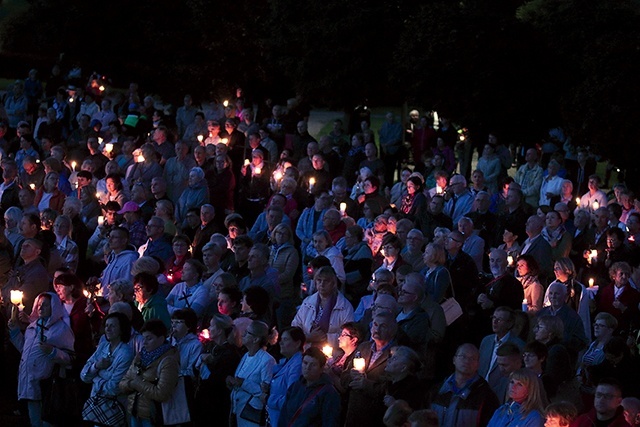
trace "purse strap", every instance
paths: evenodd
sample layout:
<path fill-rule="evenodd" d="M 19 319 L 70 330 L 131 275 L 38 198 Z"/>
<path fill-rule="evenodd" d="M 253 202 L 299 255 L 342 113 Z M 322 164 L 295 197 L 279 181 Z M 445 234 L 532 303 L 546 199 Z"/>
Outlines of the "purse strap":
<path fill-rule="evenodd" d="M 321 387 L 317 388 L 313 393 L 308 396 L 302 404 L 297 410 L 291 419 L 288 424 L 288 427 L 294 426 L 293 425 L 295 421 L 300 415 L 304 407 L 323 390 L 326 386 L 326 384 Z"/>

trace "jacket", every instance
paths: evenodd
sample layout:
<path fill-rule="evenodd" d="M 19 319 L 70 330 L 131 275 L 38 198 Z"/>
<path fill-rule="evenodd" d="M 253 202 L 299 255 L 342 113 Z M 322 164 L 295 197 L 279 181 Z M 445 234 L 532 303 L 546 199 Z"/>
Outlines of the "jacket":
<path fill-rule="evenodd" d="M 593 408 L 588 412 L 581 415 L 571 424 L 571 427 L 597 427 L 597 416 L 595 408 Z M 629 425 L 625 420 L 623 413 L 623 408 L 619 407 L 615 417 L 608 425 L 608 427 L 628 427 Z"/>
<path fill-rule="evenodd" d="M 295 274 L 298 270 L 300 259 L 298 252 L 290 243 L 286 243 L 278 248 L 272 247 L 270 261 L 270 266 L 278 271 L 278 280 L 280 287 L 280 298 L 290 298 L 294 297 L 294 284 L 293 282 Z"/>
<path fill-rule="evenodd" d="M 178 340 L 173 336 L 171 340 L 172 345 L 178 350 L 180 358 L 180 376 L 188 376 L 192 378 L 195 378 L 194 368 L 199 360 L 203 349 L 203 347 L 197 336 L 193 333 L 187 333 L 182 339 Z"/>
<path fill-rule="evenodd" d="M 168 330 L 171 326 L 170 314 L 169 314 L 166 301 L 160 293 L 156 293 L 147 300 L 141 308 L 138 303 L 138 307 L 143 317 L 144 321 L 157 318 L 163 321 Z"/>
<path fill-rule="evenodd" d="M 204 204 L 209 203 L 209 191 L 204 179 L 192 186 L 188 186 L 182 193 L 176 205 L 176 223 L 181 224 L 185 220 L 187 211 L 191 208 L 199 208 Z"/>
<path fill-rule="evenodd" d="M 498 400 L 486 381 L 479 376 L 477 376 L 468 383 L 456 394 L 451 386 L 455 381 L 455 373 L 448 378 L 444 382 L 437 393 L 433 398 L 431 407 L 437 414 L 441 427 L 452 427 L 463 426 L 467 427 L 478 426 L 486 426 L 499 405 Z"/>
<path fill-rule="evenodd" d="M 540 427 L 544 425 L 545 421 L 545 417 L 537 410 L 532 410 L 526 415 L 521 412 L 521 405 L 515 402 L 510 402 L 504 404 L 496 410 L 493 416 L 489 422 L 488 427 Z"/>
<path fill-rule="evenodd" d="M 133 263 L 138 259 L 139 255 L 136 251 L 130 249 L 126 249 L 117 254 L 113 252 L 109 255 L 109 261 L 103 272 L 101 281 L 105 285 L 104 288 L 108 289 L 107 285 L 119 279 L 132 280 L 133 278 L 131 271 Z"/>
<path fill-rule="evenodd" d="M 108 396 L 117 396 L 119 401 L 124 404 L 126 399 L 119 387 L 119 383 L 127 372 L 134 358 L 134 353 L 132 347 L 126 343 L 121 342 L 111 354 L 111 364 L 108 368 L 97 370 L 94 363 L 101 359 L 109 356 L 110 343 L 106 340 L 102 340 L 96 350 L 86 363 L 80 374 L 80 378 L 86 383 L 92 383 L 91 396 L 94 396 L 98 394 Z"/>
<path fill-rule="evenodd" d="M 39 295 L 36 299 L 34 305 L 46 294 L 50 296 L 51 302 L 51 316 L 44 321 L 44 328 L 40 326 L 41 322 L 36 311 L 30 315 L 31 322 L 23 334 L 17 326 L 9 331 L 11 341 L 21 354 L 18 376 L 18 399 L 41 400 L 40 380 L 49 378 L 52 374 L 56 364 L 65 365 L 70 364 L 73 350 L 74 336 L 68 322 L 68 316 L 61 301 L 55 293 L 47 292 Z M 41 341 L 54 347 L 53 352 L 46 356 L 39 348 Z"/>
<path fill-rule="evenodd" d="M 140 365 L 140 355 L 136 356 L 124 377 L 120 382 L 119 386 L 122 391 L 128 394 L 128 412 L 139 419 L 155 419 L 156 415 L 155 402 L 163 402 L 168 400 L 172 395 L 178 383 L 180 363 L 178 350 L 172 347 L 154 361 L 144 370 Z"/>
<path fill-rule="evenodd" d="M 373 256 L 370 247 L 364 242 L 358 242 L 356 245 L 343 251 L 343 259 L 346 278 L 346 287 L 350 295 L 360 296 L 365 293 L 372 272 Z"/>
<path fill-rule="evenodd" d="M 277 424 L 278 427 L 338 427 L 340 424 L 340 396 L 332 384 L 327 374 L 323 374 L 318 382 L 309 386 L 302 376 L 291 386 L 287 392 L 286 398 L 282 412 Z M 309 401 L 308 399 L 313 396 Z"/>
<path fill-rule="evenodd" d="M 336 303 L 332 311 L 330 318 L 329 330 L 327 332 L 327 342 L 334 348 L 338 348 L 338 338 L 341 331 L 341 326 L 346 323 L 354 320 L 354 314 L 352 305 L 348 301 L 342 294 L 338 292 Z M 304 300 L 299 308 L 291 325 L 301 327 L 307 336 L 311 332 L 312 324 L 317 315 L 317 309 L 319 302 L 319 296 L 317 292 Z"/>
<path fill-rule="evenodd" d="M 278 364 L 273 367 L 273 376 L 271 380 L 270 394 L 267 403 L 267 409 L 270 419 L 271 425 L 278 425 L 278 421 L 282 410 L 285 404 L 285 399 L 287 396 L 287 391 L 295 382 L 299 380 L 302 372 L 302 353 L 298 352 L 289 359 L 282 359 Z"/>

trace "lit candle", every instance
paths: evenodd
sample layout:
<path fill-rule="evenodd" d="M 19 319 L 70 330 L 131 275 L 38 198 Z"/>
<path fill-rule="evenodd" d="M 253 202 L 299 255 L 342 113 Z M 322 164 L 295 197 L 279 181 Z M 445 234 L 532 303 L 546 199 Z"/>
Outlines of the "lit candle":
<path fill-rule="evenodd" d="M 101 226 L 104 224 L 104 216 L 99 216 L 98 219 L 98 225 Z"/>
<path fill-rule="evenodd" d="M 198 134 L 197 139 L 200 143 L 202 143 L 204 138 L 203 135 L 199 135 Z"/>
<path fill-rule="evenodd" d="M 203 329 L 201 332 L 201 337 L 206 340 L 209 340 L 210 338 L 210 334 L 208 329 Z"/>
<path fill-rule="evenodd" d="M 223 138 L 219 141 L 222 143 L 226 145 L 228 144 L 228 138 Z"/>
<path fill-rule="evenodd" d="M 276 181 L 280 181 L 282 179 L 283 175 L 281 171 L 279 170 L 278 170 L 274 172 L 274 178 Z"/>
<path fill-rule="evenodd" d="M 363 373 L 365 369 L 366 365 L 365 359 L 361 357 L 359 357 L 353 359 L 353 366 L 355 370 L 361 373 Z"/>
<path fill-rule="evenodd" d="M 35 184 L 33 184 L 33 183 L 29 185 L 32 190 L 35 190 L 36 187 Z"/>
<path fill-rule="evenodd" d="M 249 159 L 245 159 L 244 164 L 244 166 L 248 166 L 250 164 L 250 160 Z"/>
<path fill-rule="evenodd" d="M 71 164 L 72 170 L 74 171 L 76 170 L 77 162 L 75 161 L 74 160 Z"/>
<path fill-rule="evenodd" d="M 592 205 L 594 211 L 598 209 L 599 207 L 600 206 L 598 201 L 594 201 Z"/>
<path fill-rule="evenodd" d="M 595 282 L 593 278 L 590 278 L 588 282 L 589 283 L 589 287 L 593 287 Z"/>
<path fill-rule="evenodd" d="M 10 293 L 10 297 L 11 303 L 15 305 L 19 305 L 22 304 L 23 296 L 23 291 L 17 290 L 11 290 Z"/>
<path fill-rule="evenodd" d="M 74 98 L 72 96 L 69 100 L 70 103 L 73 103 L 74 102 Z"/>
<path fill-rule="evenodd" d="M 436 192 L 437 194 L 441 194 L 443 191 L 442 187 L 441 187 L 437 185 L 436 188 Z"/>
<path fill-rule="evenodd" d="M 136 157 L 137 164 L 138 163 L 143 163 L 145 160 L 144 156 L 141 154 Z"/>
<path fill-rule="evenodd" d="M 226 108 L 229 104 L 229 101 L 228 100 L 224 100 L 223 102 L 223 106 Z"/>
<path fill-rule="evenodd" d="M 99 199 L 101 198 L 101 194 L 100 192 L 96 192 L 96 198 Z"/>
<path fill-rule="evenodd" d="M 100 85 L 99 88 L 99 89 L 102 93 L 105 89 L 105 86 L 104 85 Z"/>
<path fill-rule="evenodd" d="M 98 138 L 99 145 L 100 144 L 104 143 L 103 142 L 103 138 L 99 137 Z"/>
<path fill-rule="evenodd" d="M 333 349 L 332 346 L 328 345 L 324 345 L 326 346 L 323 346 L 322 351 L 325 355 L 327 358 L 331 358 L 332 356 Z"/>
<path fill-rule="evenodd" d="M 522 310 L 523 312 L 527 312 L 528 310 L 528 301 L 525 297 L 522 302 Z"/>
<path fill-rule="evenodd" d="M 340 211 L 342 215 L 345 215 L 346 213 L 347 204 L 345 202 L 341 202 L 339 206 L 340 206 Z"/>
<path fill-rule="evenodd" d="M 255 167 L 254 170 L 254 174 L 256 175 L 260 175 L 261 173 L 261 168 L 259 167 Z"/>
<path fill-rule="evenodd" d="M 36 163 L 40 163 L 40 159 L 36 159 Z"/>
<path fill-rule="evenodd" d="M 309 190 L 312 190 L 316 182 L 315 178 L 313 177 L 312 176 L 309 180 Z"/>
<path fill-rule="evenodd" d="M 109 143 L 105 144 L 105 150 L 107 153 L 111 153 L 113 149 L 113 145 L 112 143 Z"/>
<path fill-rule="evenodd" d="M 576 200 L 576 204 L 579 205 L 580 205 L 580 197 L 577 197 Z"/>
<path fill-rule="evenodd" d="M 513 256 L 510 255 L 507 257 L 508 265 L 513 265 L 514 260 Z"/>

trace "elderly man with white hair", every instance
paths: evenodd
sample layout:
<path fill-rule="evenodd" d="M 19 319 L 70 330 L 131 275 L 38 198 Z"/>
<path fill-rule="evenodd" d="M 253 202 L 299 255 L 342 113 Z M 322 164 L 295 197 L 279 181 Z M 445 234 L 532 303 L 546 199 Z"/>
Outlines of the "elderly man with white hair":
<path fill-rule="evenodd" d="M 454 175 L 449 182 L 449 186 L 447 190 L 445 198 L 449 198 L 445 205 L 444 213 L 451 217 L 454 224 L 458 223 L 459 219 L 472 210 L 474 200 L 474 196 L 467 187 L 467 182 L 463 175 Z"/>
<path fill-rule="evenodd" d="M 531 215 L 525 223 L 525 230 L 528 237 L 525 241 L 520 254 L 523 255 L 527 254 L 533 256 L 540 266 L 539 281 L 545 286 L 553 277 L 553 263 L 551 246 L 542 235 L 542 231 L 545 225 L 545 220 L 537 215 Z"/>
<path fill-rule="evenodd" d="M 403 261 L 411 266 L 414 272 L 420 271 L 425 267 L 423 257 L 422 247 L 424 246 L 425 240 L 424 234 L 419 229 L 413 229 L 408 232 L 405 245 L 400 254 Z"/>
<path fill-rule="evenodd" d="M 478 230 L 475 231 L 473 221 L 464 215 L 458 222 L 458 231 L 462 234 L 464 241 L 462 248 L 462 251 L 468 254 L 474 261 L 478 270 L 479 271 L 483 271 L 483 259 L 485 251 L 485 242 L 478 234 Z"/>

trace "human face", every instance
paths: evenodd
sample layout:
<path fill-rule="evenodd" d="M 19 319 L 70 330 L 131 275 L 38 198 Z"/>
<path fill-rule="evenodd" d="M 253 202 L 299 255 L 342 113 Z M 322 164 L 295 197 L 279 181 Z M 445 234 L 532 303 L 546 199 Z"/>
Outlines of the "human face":
<path fill-rule="evenodd" d="M 374 193 L 377 189 L 377 187 L 373 186 L 369 180 L 366 180 L 363 185 L 363 189 L 365 194 L 370 194 Z"/>
<path fill-rule="evenodd" d="M 613 334 L 613 329 L 608 326 L 607 325 L 605 321 L 601 319 L 599 319 L 595 321 L 594 326 L 594 337 L 596 338 L 600 338 L 610 336 Z"/>
<path fill-rule="evenodd" d="M 565 303 L 566 297 L 566 292 L 559 286 L 555 286 L 550 287 L 548 294 L 550 303 L 552 307 L 557 308 L 561 307 Z"/>
<path fill-rule="evenodd" d="M 115 181 L 112 179 L 110 178 L 106 180 L 106 184 L 108 192 L 113 194 L 117 192 L 117 187 Z"/>
<path fill-rule="evenodd" d="M 615 272 L 614 281 L 614 285 L 618 288 L 626 286 L 629 282 L 629 278 L 630 276 L 629 272 L 624 269 L 619 269 L 619 270 Z"/>
<path fill-rule="evenodd" d="M 617 235 L 613 234 L 611 236 L 607 236 L 607 247 L 610 249 L 615 249 L 621 246 L 623 242 L 619 239 Z"/>
<path fill-rule="evenodd" d="M 397 259 L 400 251 L 394 245 L 388 244 L 381 248 L 382 253 L 387 260 L 393 260 Z"/>
<path fill-rule="evenodd" d="M 148 352 L 155 350 L 161 346 L 165 341 L 165 337 L 161 335 L 157 336 L 150 331 L 146 331 L 142 333 L 143 339 L 143 348 Z"/>
<path fill-rule="evenodd" d="M 455 356 L 454 355 L 453 362 L 455 367 L 455 371 L 464 375 L 471 375 L 477 372 L 479 363 L 478 357 L 477 353 L 474 352 L 470 349 L 464 348 L 462 349 L 458 349 Z"/>
<path fill-rule="evenodd" d="M 134 284 L 134 294 L 137 302 L 143 304 L 151 297 L 151 293 L 145 289 L 139 284 Z"/>
<path fill-rule="evenodd" d="M 489 257 L 491 273 L 496 277 L 502 275 L 506 270 L 508 264 L 507 257 L 502 254 L 492 252 Z"/>
<path fill-rule="evenodd" d="M 511 379 L 509 383 L 509 388 L 508 392 L 510 398 L 514 400 L 515 402 L 520 403 L 524 402 L 528 396 L 529 393 L 527 387 L 520 381 L 515 379 Z"/>
<path fill-rule="evenodd" d="M 532 352 L 527 352 L 523 354 L 524 367 L 531 369 L 536 368 L 542 363 L 536 353 Z"/>
<path fill-rule="evenodd" d="M 511 231 L 507 230 L 506 229 L 503 233 L 503 242 L 506 243 L 510 243 L 514 241 L 515 241 L 515 236 Z"/>
<path fill-rule="evenodd" d="M 227 294 L 222 293 L 218 295 L 218 300 L 217 304 L 218 310 L 221 314 L 230 315 L 232 314 L 235 308 L 236 304 L 237 303 L 233 302 Z"/>
<path fill-rule="evenodd" d="M 614 413 L 620 405 L 622 400 L 620 393 L 615 387 L 606 384 L 602 384 L 597 386 L 594 399 L 594 407 L 599 414 L 610 414 Z"/>
<path fill-rule="evenodd" d="M 277 245 L 282 245 L 289 241 L 290 237 L 288 233 L 285 229 L 281 228 L 274 232 L 274 239 Z"/>
<path fill-rule="evenodd" d="M 186 324 L 185 320 L 179 319 L 171 319 L 171 326 L 172 334 L 175 338 L 179 339 L 185 337 L 189 331 Z"/>
<path fill-rule="evenodd" d="M 111 210 L 107 210 L 105 214 L 105 219 L 106 223 L 110 225 L 114 225 L 116 221 L 117 215 L 117 211 Z"/>
<path fill-rule="evenodd" d="M 417 189 L 416 185 L 411 181 L 407 181 L 407 191 L 409 195 L 413 195 L 416 193 Z"/>
<path fill-rule="evenodd" d="M 509 313 L 502 310 L 496 310 L 491 318 L 492 324 L 492 329 L 494 333 L 500 337 L 504 336 L 510 329 L 512 325 L 510 318 Z"/>
<path fill-rule="evenodd" d="M 155 238 L 159 238 L 164 232 L 164 223 L 161 224 L 160 221 L 155 220 L 151 219 L 153 220 L 150 220 L 146 227 L 147 235 L 149 237 L 155 239 Z"/>
<path fill-rule="evenodd" d="M 313 278 L 317 289 L 320 296 L 324 297 L 328 297 L 332 295 L 336 291 L 337 287 L 336 281 L 334 278 L 323 275 L 317 275 Z"/>
<path fill-rule="evenodd" d="M 63 301 L 69 300 L 73 291 L 73 286 L 65 286 L 61 284 L 54 284 L 54 289 L 60 299 Z"/>
<path fill-rule="evenodd" d="M 267 260 L 264 259 L 259 252 L 253 249 L 252 248 L 249 252 L 248 261 L 248 268 L 251 270 L 257 270 L 264 267 L 266 264 Z"/>
<path fill-rule="evenodd" d="M 457 178 L 458 177 L 455 177 L 451 179 L 449 187 L 456 194 L 461 194 L 464 190 L 465 188 L 462 180 Z"/>
<path fill-rule="evenodd" d="M 343 329 L 341 333 L 338 338 L 338 342 L 339 348 L 343 349 L 344 350 L 354 347 L 356 345 L 357 339 L 353 336 L 350 333 L 347 329 Z"/>
<path fill-rule="evenodd" d="M 544 343 L 545 343 L 551 339 L 551 334 L 546 325 L 544 322 L 538 322 L 534 328 L 534 338 L 538 341 Z"/>
<path fill-rule="evenodd" d="M 39 318 L 48 318 L 50 317 L 52 313 L 52 309 L 51 300 L 49 297 L 40 297 L 38 301 L 38 305 L 36 311 L 38 314 Z"/>
<path fill-rule="evenodd" d="M 175 241 L 172 245 L 173 251 L 175 256 L 180 258 L 185 256 L 188 252 L 189 246 L 185 241 L 179 240 Z"/>
<path fill-rule="evenodd" d="M 290 358 L 297 352 L 300 350 L 300 342 L 294 341 L 287 330 L 280 336 L 280 351 L 282 355 L 286 358 Z"/>
<path fill-rule="evenodd" d="M 240 262 L 244 262 L 248 260 L 249 252 L 250 252 L 250 248 L 244 245 L 235 245 L 234 243 L 233 248 L 233 253 L 234 251 L 236 261 Z"/>
<path fill-rule="evenodd" d="M 191 263 L 187 262 L 184 266 L 182 272 L 182 280 L 188 283 L 193 283 L 198 281 L 198 274 L 197 270 Z"/>
<path fill-rule="evenodd" d="M 385 367 L 384 371 L 389 374 L 394 374 L 399 375 L 407 369 L 407 362 L 406 358 L 401 356 L 397 352 L 393 352 L 395 353 L 389 358 L 386 366 Z"/>
<path fill-rule="evenodd" d="M 317 252 L 320 253 L 324 251 L 329 245 L 325 238 L 320 236 L 316 236 L 318 237 L 313 237 L 313 245 Z"/>
<path fill-rule="evenodd" d="M 550 228 L 551 229 L 555 229 L 561 225 L 562 221 L 559 215 L 559 213 L 555 212 L 548 212 L 546 215 L 546 226 Z"/>
<path fill-rule="evenodd" d="M 31 241 L 26 241 L 22 244 L 20 256 L 25 260 L 31 260 L 37 258 L 40 254 L 41 250 Z"/>
<path fill-rule="evenodd" d="M 569 274 L 564 270 L 560 264 L 556 263 L 554 266 L 554 272 L 556 279 L 562 282 L 566 282 L 569 278 Z"/>
<path fill-rule="evenodd" d="M 318 361 L 314 358 L 310 356 L 304 356 L 302 363 L 302 374 L 307 382 L 314 382 L 320 379 L 323 372 L 323 368 Z"/>
<path fill-rule="evenodd" d="M 208 329 L 210 338 L 214 340 L 220 336 L 218 335 L 224 332 L 218 328 L 214 318 L 212 318 L 209 325 Z"/>
<path fill-rule="evenodd" d="M 47 192 L 52 192 L 58 185 L 58 176 L 55 174 L 48 174 L 45 180 L 44 185 Z"/>
<path fill-rule="evenodd" d="M 392 330 L 392 326 L 389 321 L 380 317 L 374 317 L 371 326 L 371 336 L 374 341 L 378 341 L 389 342 L 393 337 Z"/>
<path fill-rule="evenodd" d="M 406 283 L 399 287 L 398 296 L 398 303 L 400 306 L 404 306 L 412 304 L 416 301 L 417 297 L 415 290 L 410 285 L 409 287 Z"/>
<path fill-rule="evenodd" d="M 105 325 L 105 337 L 109 342 L 113 342 L 115 340 L 120 340 L 121 336 L 121 332 L 120 323 L 117 319 L 112 317 L 106 320 Z"/>
<path fill-rule="evenodd" d="M 517 261 L 517 266 L 516 266 L 519 277 L 523 277 L 530 273 L 529 267 L 526 261 L 524 260 L 521 260 Z"/>

